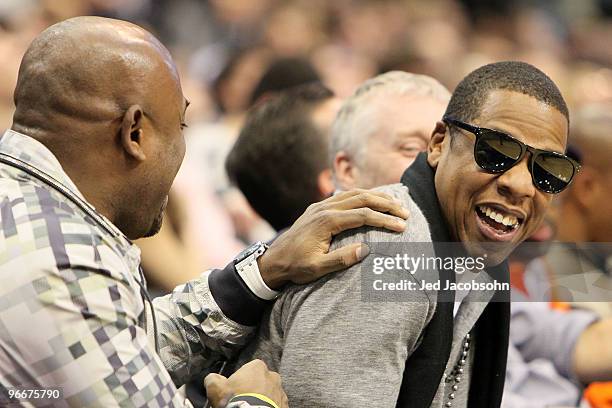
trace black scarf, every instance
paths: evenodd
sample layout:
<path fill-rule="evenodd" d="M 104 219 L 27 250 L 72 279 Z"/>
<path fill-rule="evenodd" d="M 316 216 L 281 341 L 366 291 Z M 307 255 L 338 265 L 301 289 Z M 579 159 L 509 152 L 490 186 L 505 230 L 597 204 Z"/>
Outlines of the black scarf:
<path fill-rule="evenodd" d="M 421 344 L 407 360 L 396 408 L 430 408 L 450 355 L 453 335 L 453 302 L 447 300 L 454 299 L 454 294 L 441 291 L 434 315 L 424 332 Z M 488 304 L 476 324 L 474 330 L 477 345 L 471 372 L 471 379 L 468 402 L 468 408 L 479 407 L 485 408 L 500 407 L 504 385 L 509 335 L 510 313 L 509 293 L 498 294 L 497 301 Z M 452 241 L 438 201 L 434 180 L 435 171 L 428 165 L 426 153 L 421 153 L 412 165 L 407 169 L 402 177 L 401 182 L 409 188 L 409 193 L 428 221 L 434 248 L 438 256 L 444 256 L 435 243 Z M 506 262 L 488 271 L 503 282 L 509 282 L 507 264 Z M 454 270 L 440 270 L 440 280 L 454 282 Z"/>

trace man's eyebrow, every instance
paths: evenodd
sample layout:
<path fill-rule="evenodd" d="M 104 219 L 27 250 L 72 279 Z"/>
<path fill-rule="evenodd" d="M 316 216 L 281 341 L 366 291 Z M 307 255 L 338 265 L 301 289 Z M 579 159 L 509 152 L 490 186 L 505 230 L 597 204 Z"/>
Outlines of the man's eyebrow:
<path fill-rule="evenodd" d="M 490 127 L 485 127 L 482 129 L 487 129 L 496 131 L 502 133 L 506 134 L 518 140 L 520 140 L 520 139 L 516 137 L 513 133 L 506 130 L 504 130 L 496 126 L 492 126 Z M 565 154 L 565 151 L 561 151 L 557 148 L 554 147 L 550 145 L 548 145 L 544 147 L 540 147 L 541 150 L 546 150 L 563 154 Z"/>
<path fill-rule="evenodd" d="M 396 138 L 400 139 L 402 141 L 408 139 L 415 138 L 423 140 L 427 142 L 429 141 L 429 140 L 428 136 L 419 130 L 415 130 L 405 131 L 400 130 L 396 132 Z"/>
<path fill-rule="evenodd" d="M 185 97 L 184 102 L 185 100 L 185 105 L 184 110 L 185 110 L 190 106 L 191 102 L 187 99 Z"/>

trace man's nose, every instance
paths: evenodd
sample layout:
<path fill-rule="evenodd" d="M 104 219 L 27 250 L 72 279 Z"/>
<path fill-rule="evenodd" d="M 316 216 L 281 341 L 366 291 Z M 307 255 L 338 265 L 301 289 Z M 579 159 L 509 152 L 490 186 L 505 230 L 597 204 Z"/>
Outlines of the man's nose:
<path fill-rule="evenodd" d="M 510 200 L 515 201 L 519 201 L 526 198 L 533 198 L 536 192 L 536 188 L 533 183 L 531 174 L 529 171 L 529 154 L 526 154 L 520 162 L 505 172 L 498 176 L 497 183 L 499 193 Z"/>

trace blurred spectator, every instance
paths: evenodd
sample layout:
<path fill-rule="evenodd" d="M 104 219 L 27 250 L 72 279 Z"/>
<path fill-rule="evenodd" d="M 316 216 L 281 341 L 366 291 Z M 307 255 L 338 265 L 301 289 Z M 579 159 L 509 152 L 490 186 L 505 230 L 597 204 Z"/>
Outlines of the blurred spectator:
<path fill-rule="evenodd" d="M 347 97 L 352 94 L 356 87 L 365 80 L 376 74 L 377 69 L 377 65 L 375 61 L 349 48 L 346 48 L 335 45 L 325 45 L 314 52 L 312 56 L 312 61 L 317 70 L 321 73 L 322 81 L 330 87 L 336 95 L 342 98 Z"/>
<path fill-rule="evenodd" d="M 300 85 L 317 81 L 321 81 L 319 75 L 315 69 L 307 59 L 295 58 L 281 58 L 271 63 L 269 67 L 263 75 L 252 94 L 251 99 L 251 104 L 258 102 L 263 98 L 267 98 L 278 92 Z"/>
<path fill-rule="evenodd" d="M 558 227 L 558 239 L 562 242 L 579 243 L 566 247 L 554 245 L 546 257 L 546 262 L 553 275 L 553 288 L 558 287 L 569 288 L 575 305 L 595 310 L 603 316 L 612 317 L 612 247 L 612 174 L 612 164 L 609 159 L 612 148 L 612 105 L 608 104 L 587 105 L 573 116 L 571 132 L 572 142 L 580 150 L 583 167 L 569 188 L 560 196 Z M 582 285 L 575 285 L 576 279 L 582 279 Z M 581 287 L 585 286 L 591 290 L 581 291 Z M 576 276 L 579 271 L 585 272 L 580 276 Z M 572 300 L 562 298 L 557 300 Z M 605 243 L 600 245 L 592 243 Z"/>
<path fill-rule="evenodd" d="M 200 120 L 190 126 L 186 133 L 187 150 L 183 166 L 177 177 L 175 184 L 186 186 L 175 193 L 184 195 L 183 200 L 188 202 L 192 195 L 203 197 L 209 195 L 209 188 L 217 196 L 216 200 L 220 200 L 220 205 L 230 219 L 235 236 L 247 243 L 269 238 L 273 232 L 268 225 L 260 219 L 250 207 L 240 192 L 230 186 L 224 170 L 224 161 L 238 134 L 255 89 L 270 65 L 273 57 L 266 48 L 251 48 L 235 53 L 226 63 L 212 83 L 211 94 L 216 110 L 215 120 Z M 194 212 L 188 211 L 188 221 L 203 225 L 205 220 L 195 221 L 203 217 L 201 211 L 194 207 Z M 203 177 L 208 177 L 205 181 L 199 180 Z M 202 60 L 202 64 L 206 65 L 207 60 Z M 217 253 L 225 254 L 226 250 Z"/>
<path fill-rule="evenodd" d="M 317 46 L 326 40 L 325 29 L 326 17 L 323 9 L 315 7 L 308 2 L 284 1 L 278 3 L 277 7 L 272 11 L 265 21 L 264 36 L 264 43 L 272 49 L 275 54 L 281 57 L 293 57 L 306 56 Z"/>
<path fill-rule="evenodd" d="M 330 170 L 326 160 L 329 140 L 328 134 L 333 120 L 340 104 L 331 91 L 319 83 L 313 83 L 292 88 L 274 96 L 255 107 L 249 114 L 238 139 L 228 156 L 226 166 L 230 178 L 242 191 L 254 209 L 278 231 L 289 227 L 304 211 L 309 205 L 330 195 L 334 189 Z"/>
<path fill-rule="evenodd" d="M 574 100 L 576 107 L 597 103 L 612 103 L 612 68 L 612 59 L 608 69 L 595 64 L 582 62 L 575 65 L 571 73 L 571 77 L 569 86 L 569 90 Z"/>
<path fill-rule="evenodd" d="M 248 48 L 235 53 L 228 59 L 226 64 L 212 84 L 212 94 L 217 107 L 218 112 L 225 115 L 239 115 L 244 113 L 249 107 L 254 90 L 268 68 L 272 58 L 272 56 L 268 50 L 264 48 Z M 205 65 L 209 62 L 205 60 L 201 62 Z"/>
<path fill-rule="evenodd" d="M 380 75 L 363 83 L 350 98 L 345 101 L 333 125 L 330 149 L 330 157 L 337 186 L 342 189 L 361 188 L 371 188 L 382 185 L 397 183 L 405 170 L 414 160 L 420 152 L 425 151 L 436 122 L 441 120 L 450 96 L 448 90 L 433 78 L 404 72 L 395 71 Z"/>
<path fill-rule="evenodd" d="M 369 1 L 358 0 L 341 3 L 337 10 L 337 17 L 338 23 L 335 31 L 338 37 L 337 43 L 356 52 L 374 61 L 381 61 L 403 38 L 406 33 L 406 21 L 409 16 L 406 2 L 390 1 L 385 0 Z"/>

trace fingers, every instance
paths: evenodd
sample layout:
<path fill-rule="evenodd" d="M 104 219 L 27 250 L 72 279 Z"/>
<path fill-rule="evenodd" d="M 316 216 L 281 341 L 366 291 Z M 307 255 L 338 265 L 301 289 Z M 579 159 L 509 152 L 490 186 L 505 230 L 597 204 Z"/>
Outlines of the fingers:
<path fill-rule="evenodd" d="M 376 196 L 386 200 L 394 201 L 395 199 L 390 195 L 380 191 L 369 190 L 363 189 L 351 189 L 353 190 L 343 191 L 338 193 L 320 202 L 322 204 L 333 205 L 335 204 L 357 196 Z"/>
<path fill-rule="evenodd" d="M 356 243 L 358 244 L 353 244 L 337 249 L 322 256 L 320 267 L 315 272 L 318 277 L 347 268 L 361 261 L 369 254 L 370 250 L 366 244 L 362 243 Z"/>
<path fill-rule="evenodd" d="M 331 208 L 341 210 L 348 210 L 366 207 L 379 212 L 386 213 L 405 219 L 408 219 L 408 211 L 402 206 L 400 202 L 387 194 L 375 192 L 368 192 L 366 191 L 346 198 L 346 199 L 333 203 Z"/>
<path fill-rule="evenodd" d="M 336 235 L 343 231 L 354 228 L 357 228 L 365 225 L 383 228 L 393 231 L 400 232 L 404 231 L 406 227 L 406 223 L 403 219 L 393 216 L 375 211 L 369 208 L 360 208 L 356 209 L 341 211 L 335 211 L 324 214 L 330 220 L 325 220 L 324 225 L 327 225 L 331 230 L 332 235 Z"/>
<path fill-rule="evenodd" d="M 385 212 L 405 219 L 409 216 L 408 212 L 397 199 L 385 193 L 377 191 L 355 189 L 350 191 L 340 193 L 329 199 L 322 201 L 321 204 L 326 204 L 327 208 L 331 209 L 346 210 L 367 207 L 380 212 Z"/>
<path fill-rule="evenodd" d="M 221 375 L 215 373 L 211 373 L 205 377 L 204 381 L 204 385 L 206 390 L 207 397 L 212 407 L 219 407 L 223 405 L 223 404 L 231 394 L 231 389 L 228 383 L 228 379 Z"/>
<path fill-rule="evenodd" d="M 344 200 L 345 199 L 361 193 L 367 192 L 370 190 L 360 189 L 351 189 L 353 190 L 342 191 L 335 194 L 322 201 L 323 202 L 332 203 Z"/>

